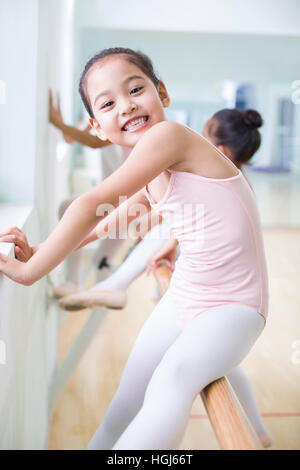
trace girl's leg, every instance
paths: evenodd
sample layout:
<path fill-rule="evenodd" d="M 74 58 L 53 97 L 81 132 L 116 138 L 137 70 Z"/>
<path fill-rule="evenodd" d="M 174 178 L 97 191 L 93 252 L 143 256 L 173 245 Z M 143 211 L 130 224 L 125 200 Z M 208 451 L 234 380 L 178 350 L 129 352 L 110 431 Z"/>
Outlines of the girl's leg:
<path fill-rule="evenodd" d="M 148 258 L 158 250 L 165 241 L 169 232 L 167 226 L 163 227 L 155 226 L 141 241 L 114 273 L 106 279 L 98 283 L 92 288 L 76 293 L 64 297 L 60 303 L 61 308 L 69 310 L 80 310 L 84 308 L 91 308 L 98 305 L 117 306 L 122 309 L 127 303 L 127 297 L 126 290 L 132 281 L 145 270 Z M 154 235 L 165 236 L 165 238 L 158 238 Z"/>
<path fill-rule="evenodd" d="M 251 384 L 246 374 L 240 367 L 236 367 L 230 371 L 227 375 L 227 377 L 237 396 L 254 429 L 258 436 L 261 440 L 264 446 L 270 446 L 272 443 L 272 438 L 270 433 L 265 426 L 260 414 L 258 406 L 252 389 Z"/>
<path fill-rule="evenodd" d="M 235 304 L 228 305 L 212 308 L 199 315 L 189 323 L 168 350 L 153 373 L 145 394 L 143 405 L 140 410 L 113 447 L 113 449 L 177 449 L 183 437 L 187 425 L 192 404 L 200 391 L 211 382 L 227 374 L 241 362 L 252 348 L 264 327 L 264 318 L 252 308 Z"/>
<path fill-rule="evenodd" d="M 88 450 L 101 449 L 110 450 L 113 445 L 134 417 L 142 405 L 146 388 L 151 377 L 155 369 L 167 350 L 181 332 L 174 319 L 174 313 L 175 307 L 168 300 L 168 294 L 166 293 L 156 306 L 141 330 L 136 340 L 128 359 L 121 377 L 119 386 L 111 402 L 107 412 L 101 424 L 88 445 Z"/>
<path fill-rule="evenodd" d="M 115 255 L 120 248 L 124 242 L 124 240 L 119 238 L 113 239 L 107 238 L 100 241 L 99 245 L 94 257 L 94 262 L 96 269 L 96 280 L 99 281 L 109 276 L 111 272 L 112 261 Z"/>
<path fill-rule="evenodd" d="M 103 281 L 95 285 L 91 290 L 126 290 L 131 283 L 146 269 L 147 261 L 162 245 L 169 237 L 170 232 L 166 224 L 162 223 L 157 225 L 150 231 L 144 237 L 126 259 L 113 274 Z"/>

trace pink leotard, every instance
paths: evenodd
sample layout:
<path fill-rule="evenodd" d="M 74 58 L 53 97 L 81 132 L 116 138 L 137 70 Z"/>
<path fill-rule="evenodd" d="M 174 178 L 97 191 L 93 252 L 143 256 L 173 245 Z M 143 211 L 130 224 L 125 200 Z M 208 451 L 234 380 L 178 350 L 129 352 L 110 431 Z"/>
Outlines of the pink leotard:
<path fill-rule="evenodd" d="M 266 323 L 269 298 L 268 279 L 261 224 L 254 193 L 240 170 L 223 154 L 214 147 L 219 154 L 228 161 L 238 174 L 232 177 L 221 179 L 208 178 L 191 173 L 171 170 L 168 187 L 162 199 L 156 203 L 153 199 L 147 186 L 144 189 L 153 210 L 159 212 L 168 223 L 172 234 L 179 241 L 180 253 L 175 265 L 168 291 L 177 308 L 181 310 L 180 316 L 181 326 L 184 327 L 192 318 L 213 307 L 235 303 L 252 307 L 263 316 Z"/>

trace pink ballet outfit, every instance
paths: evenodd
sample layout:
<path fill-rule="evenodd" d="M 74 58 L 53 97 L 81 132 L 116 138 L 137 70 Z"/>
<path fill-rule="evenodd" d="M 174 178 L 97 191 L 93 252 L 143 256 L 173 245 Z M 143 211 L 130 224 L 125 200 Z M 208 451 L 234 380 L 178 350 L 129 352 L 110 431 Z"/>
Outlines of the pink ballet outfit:
<path fill-rule="evenodd" d="M 168 187 L 162 199 L 156 203 L 153 199 L 147 186 L 144 189 L 151 206 L 156 211 L 169 223 L 172 236 L 179 241 L 180 254 L 176 262 L 167 294 L 173 304 L 178 325 L 181 330 L 194 318 L 210 308 L 231 304 L 238 304 L 254 308 L 264 319 L 266 324 L 269 298 L 268 279 L 261 224 L 254 194 L 241 171 L 237 169 L 226 156 L 218 152 L 224 158 L 238 171 L 238 175 L 223 179 L 208 178 L 191 173 L 171 170 Z"/>

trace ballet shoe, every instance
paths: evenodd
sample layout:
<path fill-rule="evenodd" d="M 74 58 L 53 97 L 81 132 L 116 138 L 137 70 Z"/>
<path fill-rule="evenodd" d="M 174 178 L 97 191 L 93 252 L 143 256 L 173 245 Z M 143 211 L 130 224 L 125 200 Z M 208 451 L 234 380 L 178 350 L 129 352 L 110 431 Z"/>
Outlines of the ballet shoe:
<path fill-rule="evenodd" d="M 63 309 L 70 311 L 76 311 L 100 306 L 104 306 L 113 309 L 121 309 L 125 307 L 127 302 L 127 295 L 125 290 L 116 290 L 112 291 L 98 290 L 95 289 L 72 294 L 62 298 L 59 302 L 59 306 Z"/>
<path fill-rule="evenodd" d="M 83 290 L 83 288 L 81 285 L 73 283 L 74 282 L 68 282 L 55 287 L 54 286 L 52 293 L 54 297 L 59 298 L 70 295 L 70 294 L 74 294 L 78 292 Z"/>
<path fill-rule="evenodd" d="M 273 445 L 273 439 L 271 434 L 267 429 L 264 433 L 258 436 L 263 447 L 266 448 L 267 448 Z"/>

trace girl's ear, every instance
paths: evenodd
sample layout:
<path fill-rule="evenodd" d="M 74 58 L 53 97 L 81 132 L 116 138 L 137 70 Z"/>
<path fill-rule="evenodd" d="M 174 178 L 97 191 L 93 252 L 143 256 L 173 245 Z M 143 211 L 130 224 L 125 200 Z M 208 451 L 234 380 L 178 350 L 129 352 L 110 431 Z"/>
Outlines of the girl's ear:
<path fill-rule="evenodd" d="M 218 145 L 217 148 L 226 156 L 231 160 L 232 160 L 230 151 L 229 150 L 226 146 L 220 145 Z"/>
<path fill-rule="evenodd" d="M 159 81 L 157 88 L 162 103 L 164 107 L 168 107 L 170 104 L 170 98 L 167 91 L 165 84 L 161 81 Z"/>
<path fill-rule="evenodd" d="M 96 131 L 97 135 L 101 140 L 106 141 L 107 139 L 106 135 L 105 134 L 99 124 L 95 119 L 89 118 L 89 122 L 92 128 Z"/>

